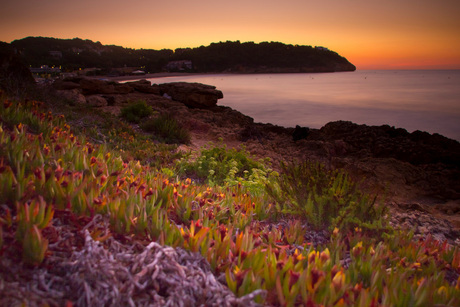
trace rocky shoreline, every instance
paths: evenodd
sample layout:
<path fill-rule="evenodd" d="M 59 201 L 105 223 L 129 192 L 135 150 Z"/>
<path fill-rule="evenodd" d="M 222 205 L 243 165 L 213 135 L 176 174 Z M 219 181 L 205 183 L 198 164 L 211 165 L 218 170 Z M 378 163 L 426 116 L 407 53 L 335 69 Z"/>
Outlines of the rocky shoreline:
<path fill-rule="evenodd" d="M 380 195 L 382 200 L 392 208 L 393 222 L 397 224 L 415 228 L 415 233 L 422 236 L 429 232 L 435 237 L 448 239 L 449 243 L 460 242 L 460 143 L 440 135 L 417 131 L 410 133 L 403 129 L 387 126 L 376 126 L 358 125 L 350 122 L 340 121 L 328 123 L 320 129 L 310 129 L 306 127 L 287 128 L 269 124 L 254 123 L 252 118 L 230 108 L 217 105 L 218 100 L 224 95 L 213 86 L 181 82 L 156 85 L 144 80 L 121 83 L 82 78 L 54 82 L 54 87 L 60 95 L 77 105 L 95 108 L 118 116 L 121 108 L 132 101 L 145 100 L 158 114 L 169 113 L 178 119 L 192 134 L 192 142 L 188 145 L 180 145 L 179 150 L 198 149 L 211 141 L 216 142 L 220 139 L 230 147 L 244 145 L 247 150 L 259 158 L 269 157 L 275 170 L 281 161 L 301 161 L 305 159 L 322 162 L 332 167 L 346 168 L 354 178 L 362 181 L 363 188 Z"/>

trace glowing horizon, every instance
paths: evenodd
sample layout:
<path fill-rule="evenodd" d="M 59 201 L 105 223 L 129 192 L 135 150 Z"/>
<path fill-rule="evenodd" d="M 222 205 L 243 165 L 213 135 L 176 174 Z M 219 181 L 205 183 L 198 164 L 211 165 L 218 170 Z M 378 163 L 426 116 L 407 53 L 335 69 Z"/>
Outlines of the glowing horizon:
<path fill-rule="evenodd" d="M 389 0 L 383 4 L 362 0 L 349 1 L 339 0 L 318 3 L 302 0 L 258 0 L 248 1 L 238 0 L 222 3 L 209 0 L 190 2 L 183 0 L 177 0 L 161 3 L 144 0 L 129 3 L 119 0 L 111 0 L 67 2 L 52 0 L 42 2 L 18 0 L 3 5 L 0 14 L 0 41 L 8 42 L 30 36 L 52 37 L 66 39 L 78 38 L 101 42 L 105 45 L 115 45 L 137 49 L 170 49 L 205 46 L 214 42 L 225 41 L 255 42 L 274 41 L 290 44 L 324 46 L 344 56 L 359 69 L 460 69 L 460 0 L 445 0 L 437 3 L 430 0 L 409 0 L 405 1 Z"/>

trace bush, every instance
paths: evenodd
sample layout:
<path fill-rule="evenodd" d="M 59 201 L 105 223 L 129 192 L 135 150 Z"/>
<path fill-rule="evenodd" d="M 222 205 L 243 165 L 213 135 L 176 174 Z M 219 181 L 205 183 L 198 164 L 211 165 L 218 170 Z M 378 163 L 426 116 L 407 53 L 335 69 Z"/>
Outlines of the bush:
<path fill-rule="evenodd" d="M 141 119 L 145 118 L 153 114 L 153 110 L 145 101 L 141 100 L 137 101 L 139 102 L 132 103 L 121 110 L 121 117 L 129 122 L 134 123 L 139 123 Z"/>
<path fill-rule="evenodd" d="M 147 132 L 154 133 L 157 139 L 166 143 L 172 144 L 176 143 L 183 144 L 190 144 L 191 138 L 189 131 L 181 126 L 180 124 L 175 118 L 168 114 L 164 114 L 157 117 L 149 120 L 141 124 L 141 128 Z"/>
<path fill-rule="evenodd" d="M 336 227 L 342 230 L 351 229 L 357 227 L 368 229 L 387 229 L 383 220 L 384 208 L 375 205 L 376 198 L 361 192 L 357 183 L 351 181 L 343 170 L 327 170 L 322 164 L 306 162 L 300 165 L 281 163 L 282 171 L 278 178 L 266 185 L 266 191 L 277 204 L 278 209 L 281 213 L 297 215 L 303 217 L 316 229 L 328 228 L 332 230 Z"/>
<path fill-rule="evenodd" d="M 199 157 L 192 161 L 183 159 L 178 164 L 178 169 L 180 174 L 189 178 L 194 178 L 202 182 L 205 182 L 211 185 L 237 185 L 239 182 L 247 187 L 256 189 L 259 188 L 263 189 L 268 176 L 272 173 L 271 169 L 267 168 L 264 164 L 251 158 L 249 153 L 245 150 L 229 149 L 224 145 L 213 145 L 212 142 L 208 148 L 203 148 Z"/>

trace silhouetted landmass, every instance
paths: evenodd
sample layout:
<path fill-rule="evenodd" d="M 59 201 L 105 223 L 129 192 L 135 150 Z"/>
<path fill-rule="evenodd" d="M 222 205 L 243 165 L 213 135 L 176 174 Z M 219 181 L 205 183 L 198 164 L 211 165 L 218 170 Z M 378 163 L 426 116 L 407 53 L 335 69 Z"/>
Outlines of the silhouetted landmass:
<path fill-rule="evenodd" d="M 257 44 L 253 42 L 221 42 L 195 48 L 179 48 L 174 51 L 169 49 L 158 50 L 144 49 L 133 49 L 110 45 L 103 45 L 99 42 L 79 39 L 61 39 L 38 37 L 29 37 L 11 42 L 11 44 L 21 55 L 26 63 L 33 67 L 39 67 L 45 65 L 61 67 L 63 71 L 97 67 L 108 73 L 112 68 L 123 67 L 138 67 L 150 73 L 163 71 L 168 63 L 176 61 L 176 65 L 169 66 L 168 70 L 183 70 L 191 72 L 237 72 L 241 73 L 264 72 L 270 73 L 283 72 L 319 72 L 352 71 L 357 68 L 346 59 L 335 52 L 323 47 L 288 45 L 277 42 L 264 42 Z M 181 61 L 191 61 L 191 65 L 180 65 Z"/>
<path fill-rule="evenodd" d="M 90 40 L 83 40 L 78 38 L 70 39 L 61 39 L 38 37 L 28 37 L 23 39 L 14 41 L 10 44 L 18 50 L 26 62 L 33 67 L 39 67 L 43 65 L 56 66 L 61 66 L 62 70 L 69 71 L 81 68 L 89 68 L 96 67 L 104 69 L 108 69 L 116 67 L 144 67 L 149 71 L 160 71 L 174 52 L 168 49 L 162 50 L 154 50 L 142 49 L 136 50 L 113 45 L 103 45 L 99 42 L 94 42 Z"/>
<path fill-rule="evenodd" d="M 323 47 L 317 47 L 293 45 L 288 45 L 277 42 L 263 42 L 258 44 L 251 42 L 241 43 L 238 41 L 234 42 L 226 41 L 228 42 L 213 43 L 209 46 L 183 50 L 181 54 L 174 53 L 176 58 L 180 57 L 192 60 L 197 69 L 204 71 L 221 71 L 246 72 L 315 72 L 352 71 L 356 69 L 347 59 L 328 49 Z"/>
<path fill-rule="evenodd" d="M 13 47 L 6 43 L 0 41 L 0 88 L 10 93 L 14 91 L 21 91 L 33 84 L 34 80 L 30 71 L 27 67 L 24 62 L 16 53 Z"/>

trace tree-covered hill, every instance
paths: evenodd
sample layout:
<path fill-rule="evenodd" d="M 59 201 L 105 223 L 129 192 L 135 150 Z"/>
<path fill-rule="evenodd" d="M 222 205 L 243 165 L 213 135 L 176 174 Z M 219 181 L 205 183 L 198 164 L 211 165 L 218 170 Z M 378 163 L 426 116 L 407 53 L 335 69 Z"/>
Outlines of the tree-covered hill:
<path fill-rule="evenodd" d="M 159 50 L 143 49 L 133 49 L 110 45 L 103 45 L 99 42 L 77 38 L 71 39 L 62 39 L 39 37 L 28 37 L 23 39 L 13 41 L 11 45 L 21 54 L 27 64 L 35 68 L 43 65 L 60 66 L 65 71 L 95 67 L 108 71 L 112 68 L 121 67 L 139 67 L 148 72 L 157 72 L 163 70 L 166 64 L 171 61 L 190 60 L 193 65 L 192 71 L 197 72 L 316 72 L 351 71 L 357 69 L 348 60 L 335 52 L 322 47 L 291 45 L 275 42 L 265 42 L 259 43 L 234 41 L 221 42 L 195 48 L 180 48 L 175 51 L 168 49 Z"/>

